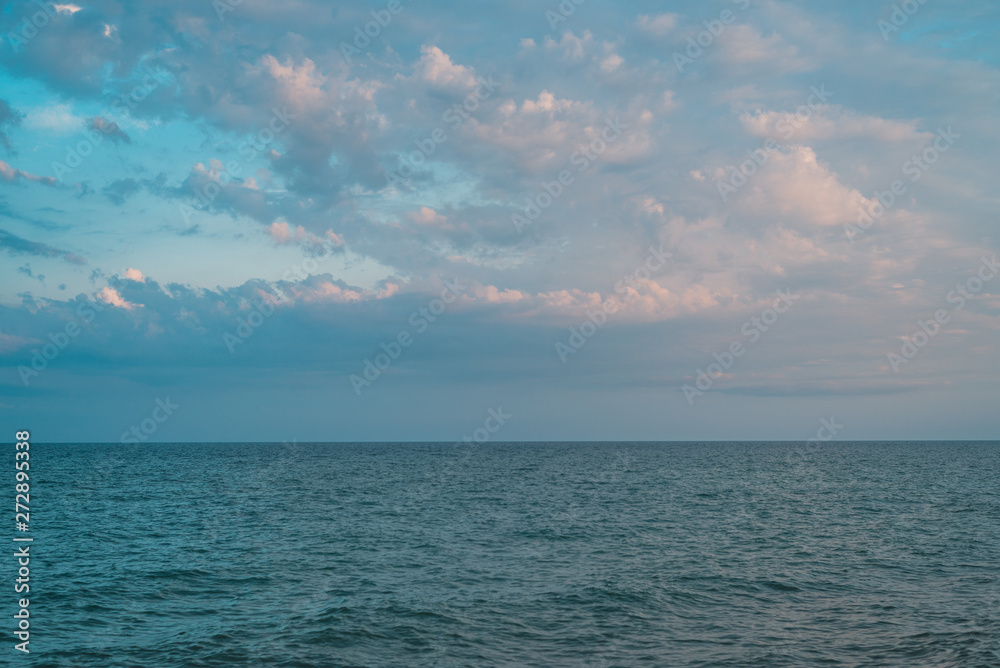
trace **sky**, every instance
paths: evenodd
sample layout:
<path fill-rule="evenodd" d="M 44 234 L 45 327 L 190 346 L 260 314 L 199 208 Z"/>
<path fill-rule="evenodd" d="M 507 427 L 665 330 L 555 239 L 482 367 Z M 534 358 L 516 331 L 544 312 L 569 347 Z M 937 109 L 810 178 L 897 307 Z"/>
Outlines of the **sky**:
<path fill-rule="evenodd" d="M 37 442 L 379 441 L 996 439 L 1000 289 L 997 260 L 1000 6 L 992 0 L 822 3 L 760 0 L 504 2 L 243 0 L 141 2 L 66 0 L 66 4 L 7 1 L 0 17 L 0 421 L 4 433 L 28 428 Z"/>

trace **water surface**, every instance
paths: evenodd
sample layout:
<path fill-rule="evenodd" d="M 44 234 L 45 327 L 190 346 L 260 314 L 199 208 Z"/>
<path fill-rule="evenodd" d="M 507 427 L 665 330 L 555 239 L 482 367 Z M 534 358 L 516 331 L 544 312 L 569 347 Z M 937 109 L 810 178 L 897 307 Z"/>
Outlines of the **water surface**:
<path fill-rule="evenodd" d="M 789 458 L 799 444 L 773 443 L 442 444 L 333 444 L 33 445 L 32 665 L 144 667 L 249 666 L 1000 666 L 1000 496 L 998 443 L 835 443 Z"/>

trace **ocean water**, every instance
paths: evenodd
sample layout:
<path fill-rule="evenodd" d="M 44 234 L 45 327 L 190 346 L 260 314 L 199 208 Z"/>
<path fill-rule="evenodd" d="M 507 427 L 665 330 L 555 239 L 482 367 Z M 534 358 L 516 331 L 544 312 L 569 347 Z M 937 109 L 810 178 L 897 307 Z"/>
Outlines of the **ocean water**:
<path fill-rule="evenodd" d="M 1000 666 L 1000 443 L 859 443 L 835 442 L 805 451 L 794 443 L 418 444 L 32 445 L 32 655 L 3 651 L 23 665 L 129 667 L 276 666 Z"/>

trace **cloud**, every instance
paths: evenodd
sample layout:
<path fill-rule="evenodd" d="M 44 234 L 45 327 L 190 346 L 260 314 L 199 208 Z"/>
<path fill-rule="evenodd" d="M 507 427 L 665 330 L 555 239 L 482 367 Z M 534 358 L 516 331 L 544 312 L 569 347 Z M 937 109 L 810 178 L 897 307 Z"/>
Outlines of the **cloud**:
<path fill-rule="evenodd" d="M 32 109 L 27 113 L 25 125 L 32 129 L 63 135 L 78 131 L 84 124 L 85 119 L 74 115 L 70 104 L 58 104 L 47 107 Z"/>
<path fill-rule="evenodd" d="M 103 134 L 108 139 L 113 143 L 118 144 L 131 144 L 132 142 L 128 134 L 123 131 L 117 124 L 101 116 L 96 116 L 89 119 L 88 123 L 88 127 Z"/>
<path fill-rule="evenodd" d="M 373 146 L 373 136 L 385 120 L 376 112 L 375 93 L 382 87 L 381 83 L 348 78 L 344 72 L 325 73 L 309 58 L 281 60 L 267 53 L 239 79 L 254 93 L 238 107 L 226 103 L 225 114 L 235 117 L 242 116 L 266 100 L 264 108 L 280 112 L 280 130 L 267 156 L 273 170 L 282 176 L 290 193 L 331 202 L 346 183 L 360 183 L 371 188 L 385 186 L 382 169 Z M 241 126 L 256 134 L 274 121 L 263 118 L 255 123 L 241 122 Z"/>
<path fill-rule="evenodd" d="M 468 89 L 477 85 L 475 74 L 473 70 L 464 66 L 454 64 L 449 56 L 436 46 L 421 46 L 422 55 L 416 66 L 417 73 L 423 80 L 435 86 L 446 88 L 454 87 L 462 89 Z"/>
<path fill-rule="evenodd" d="M 137 307 L 136 305 L 125 300 L 113 286 L 106 286 L 97 293 L 98 297 L 104 302 L 113 306 L 127 310 L 131 310 Z"/>
<path fill-rule="evenodd" d="M 789 73 L 808 71 L 815 67 L 809 60 L 801 55 L 797 46 L 787 43 L 782 36 L 774 32 L 765 38 L 760 29 L 750 25 L 742 24 L 729 27 L 720 40 L 720 44 L 725 61 L 732 65 L 755 66 L 767 66 L 771 72 Z"/>
<path fill-rule="evenodd" d="M 322 73 L 313 60 L 304 57 L 299 65 L 290 60 L 281 63 L 274 55 L 268 54 L 262 57 L 260 61 L 260 69 L 268 73 L 276 83 L 282 98 L 295 104 L 297 108 L 305 110 L 314 109 L 323 102 L 326 96 L 325 89 L 330 79 Z"/>
<path fill-rule="evenodd" d="M 5 161 L 0 160 L 0 180 L 11 182 L 21 180 L 25 180 L 39 183 L 43 185 L 55 186 L 57 182 L 53 177 L 44 176 L 40 176 L 19 170 L 14 168 Z"/>
<path fill-rule="evenodd" d="M 1 333 L 0 331 L 0 354 L 7 354 L 38 342 L 39 340 Z"/>
<path fill-rule="evenodd" d="M 773 137 L 785 141 L 805 142 L 812 140 L 842 140 L 862 138 L 885 142 L 922 142 L 934 137 L 933 133 L 917 131 L 918 120 L 901 121 L 864 115 L 837 105 L 824 105 L 814 112 L 800 112 L 756 111 L 752 113 L 745 113 L 740 116 L 740 122 L 749 134 L 760 137 Z"/>
<path fill-rule="evenodd" d="M 287 221 L 277 221 L 265 228 L 266 233 L 276 245 L 297 245 L 311 255 L 325 255 L 332 252 L 340 251 L 344 245 L 344 238 L 329 229 L 320 237 L 306 231 L 304 227 L 300 225 L 293 229 Z"/>
<path fill-rule="evenodd" d="M 872 203 L 856 190 L 843 185 L 829 166 L 820 162 L 814 150 L 806 146 L 794 146 L 772 153 L 768 163 L 747 187 L 750 192 L 735 198 L 738 210 L 764 217 L 777 216 L 796 224 L 827 226 L 837 226 L 856 222 L 859 210 L 863 205 L 866 210 Z"/>
<path fill-rule="evenodd" d="M 547 50 L 556 50 L 561 51 L 563 59 L 572 62 L 582 61 L 585 55 L 595 44 L 591 31 L 585 30 L 581 37 L 577 37 L 572 31 L 566 31 L 557 43 L 550 37 L 546 37 L 544 44 Z"/>
<path fill-rule="evenodd" d="M 280 245 L 287 244 L 295 241 L 299 241 L 305 238 L 306 233 L 303 227 L 299 226 L 294 230 L 290 229 L 288 223 L 284 221 L 272 223 L 272 225 L 266 230 L 274 242 Z"/>
<path fill-rule="evenodd" d="M 10 107 L 6 101 L 0 99 L 0 144 L 8 151 L 12 151 L 12 145 L 8 134 L 9 130 L 21 122 L 23 115 Z"/>
<path fill-rule="evenodd" d="M 188 207 L 193 211 L 206 211 L 216 213 L 227 213 L 233 215 L 244 215 L 264 223 L 271 223 L 280 213 L 275 204 L 269 200 L 267 194 L 258 189 L 253 179 L 231 178 L 220 161 L 212 160 L 207 166 L 200 162 L 194 164 L 185 180 L 178 187 L 170 187 L 161 182 L 151 186 L 152 191 L 162 196 L 180 201 L 180 205 Z M 189 214 L 185 208 L 184 220 Z"/>
<path fill-rule="evenodd" d="M 102 189 L 102 193 L 112 202 L 118 206 L 122 206 L 126 200 L 137 193 L 141 190 L 141 183 L 135 179 L 127 178 L 114 181 Z"/>
<path fill-rule="evenodd" d="M 421 207 L 418 211 L 407 214 L 407 218 L 413 223 L 425 229 L 448 231 L 468 231 L 468 225 L 463 222 L 456 224 L 450 222 L 446 216 L 440 214 L 430 207 Z"/>
<path fill-rule="evenodd" d="M 662 37 L 673 31 L 677 24 L 678 19 L 678 15 L 673 13 L 665 13 L 658 15 L 641 15 L 637 21 L 637 25 L 640 31 L 644 32 L 657 37 Z"/>
<path fill-rule="evenodd" d="M 41 257 L 59 257 L 71 264 L 82 265 L 87 263 L 85 259 L 73 253 L 56 248 L 41 242 L 35 242 L 24 239 L 4 230 L 0 229 L 0 248 L 6 249 L 11 254 L 33 255 Z"/>
<path fill-rule="evenodd" d="M 542 90 L 535 99 L 524 99 L 519 107 L 514 100 L 506 100 L 498 106 L 499 117 L 491 121 L 471 119 L 470 125 L 478 139 L 501 146 L 523 166 L 535 171 L 559 161 L 565 162 L 578 144 L 587 140 L 588 127 L 600 122 L 597 112 L 591 103 L 557 97 L 547 90 Z"/>
<path fill-rule="evenodd" d="M 25 275 L 30 278 L 36 278 L 44 287 L 45 281 L 45 275 L 41 274 L 35 274 L 32 270 L 29 263 L 17 268 L 18 273 Z"/>
<path fill-rule="evenodd" d="M 625 61 L 621 56 L 615 53 L 612 53 L 602 60 L 600 66 L 602 71 L 610 73 L 618 69 Z"/>

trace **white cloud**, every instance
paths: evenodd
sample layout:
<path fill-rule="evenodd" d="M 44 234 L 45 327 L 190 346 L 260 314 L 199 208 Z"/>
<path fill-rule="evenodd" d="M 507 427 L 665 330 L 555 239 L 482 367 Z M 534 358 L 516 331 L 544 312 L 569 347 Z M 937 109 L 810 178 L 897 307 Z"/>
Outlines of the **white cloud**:
<path fill-rule="evenodd" d="M 857 138 L 866 138 L 888 142 L 921 142 L 933 137 L 933 133 L 917 131 L 917 120 L 895 120 L 863 115 L 837 105 L 826 105 L 814 111 L 804 107 L 799 110 L 790 112 L 766 111 L 758 110 L 752 113 L 745 113 L 740 116 L 740 122 L 749 134 L 760 137 L 773 137 L 781 141 L 838 140 Z"/>
<path fill-rule="evenodd" d="M 267 54 L 262 57 L 258 68 L 267 72 L 273 80 L 277 82 L 283 99 L 300 109 L 314 108 L 323 103 L 326 96 L 325 88 L 328 78 L 319 71 L 315 63 L 307 57 L 298 65 L 289 59 L 284 63 L 279 62 L 273 55 Z"/>
<path fill-rule="evenodd" d="M 138 282 L 145 282 L 146 279 L 140 270 L 129 267 L 124 274 L 124 277 L 130 280 Z"/>
<path fill-rule="evenodd" d="M 422 55 L 416 66 L 417 73 L 423 80 L 436 86 L 445 87 L 472 88 L 477 84 L 474 70 L 464 66 L 454 64 L 449 55 L 444 53 L 438 46 L 421 46 Z"/>
<path fill-rule="evenodd" d="M 786 220 L 807 225 L 834 226 L 857 222 L 859 207 L 871 204 L 861 193 L 842 184 L 835 173 L 826 165 L 819 161 L 814 150 L 806 146 L 795 146 L 771 153 L 768 162 L 743 189 L 749 192 L 734 197 L 736 210 L 762 217 L 779 216 Z"/>
<path fill-rule="evenodd" d="M 594 44 L 593 35 L 589 30 L 585 30 L 581 37 L 577 37 L 571 30 L 564 33 L 558 43 L 550 37 L 546 37 L 544 44 L 547 50 L 560 50 L 562 53 L 562 58 L 569 61 L 578 61 L 583 59 L 586 53 Z"/>
<path fill-rule="evenodd" d="M 116 289 L 110 286 L 106 286 L 96 294 L 100 299 L 106 303 L 114 306 L 128 310 L 134 309 L 136 305 L 127 301 L 118 293 Z"/>
<path fill-rule="evenodd" d="M 605 72 L 612 72 L 616 70 L 625 62 L 623 58 L 616 53 L 612 53 L 601 61 L 601 70 Z"/>
<path fill-rule="evenodd" d="M 79 131 L 85 125 L 86 119 L 82 117 L 74 115 L 70 104 L 57 104 L 28 110 L 26 114 L 25 126 L 34 129 L 59 134 L 67 134 Z"/>
<path fill-rule="evenodd" d="M 472 118 L 469 123 L 475 135 L 481 140 L 499 146 L 512 155 L 524 166 L 535 169 L 560 161 L 565 162 L 576 148 L 576 144 L 587 139 L 587 128 L 598 120 L 598 116 L 590 103 L 563 98 L 558 98 L 547 90 L 542 90 L 536 99 L 524 99 L 519 108 L 515 100 L 507 100 L 499 106 L 499 117 L 491 121 Z"/>
<path fill-rule="evenodd" d="M 768 65 L 770 71 L 776 73 L 785 73 L 807 71 L 813 67 L 808 60 L 800 55 L 798 47 L 787 43 L 780 34 L 774 33 L 765 37 L 758 28 L 745 24 L 729 27 L 720 39 L 720 45 L 726 61 L 732 64 L 743 65 Z"/>
<path fill-rule="evenodd" d="M 667 13 L 654 16 L 646 15 L 640 16 L 637 22 L 638 28 L 642 31 L 658 37 L 663 37 L 672 31 L 677 26 L 678 15 L 673 13 Z"/>

